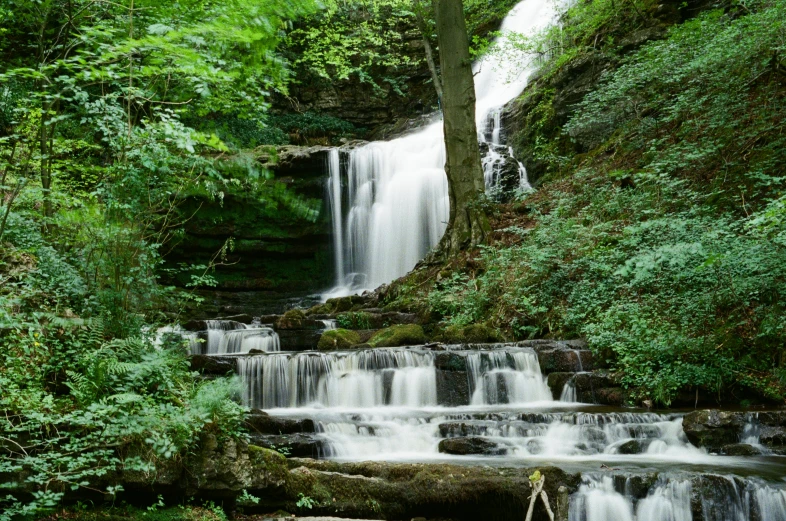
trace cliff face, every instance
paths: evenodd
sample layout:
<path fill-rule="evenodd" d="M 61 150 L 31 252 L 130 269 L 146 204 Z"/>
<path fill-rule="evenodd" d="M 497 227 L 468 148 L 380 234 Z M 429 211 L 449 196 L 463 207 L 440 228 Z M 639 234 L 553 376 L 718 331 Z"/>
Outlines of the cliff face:
<path fill-rule="evenodd" d="M 180 209 L 183 215 L 192 216 L 185 224 L 182 239 L 166 257 L 168 266 L 176 266 L 180 263 L 206 264 L 215 257 L 218 265 L 212 273 L 218 283 L 215 289 L 228 292 L 262 292 L 269 297 L 279 298 L 316 292 L 330 285 L 332 272 L 331 240 L 329 236 L 330 225 L 324 211 L 324 180 L 327 149 L 323 147 L 306 148 L 287 146 L 278 148 L 275 154 L 262 152 L 257 155 L 258 164 L 273 173 L 273 178 L 266 181 L 288 191 L 286 198 L 260 200 L 252 194 L 237 190 L 226 193 L 223 199 L 195 196 L 189 197 Z M 225 257 L 216 256 L 226 243 Z M 183 286 L 188 280 L 182 276 L 176 281 Z"/>

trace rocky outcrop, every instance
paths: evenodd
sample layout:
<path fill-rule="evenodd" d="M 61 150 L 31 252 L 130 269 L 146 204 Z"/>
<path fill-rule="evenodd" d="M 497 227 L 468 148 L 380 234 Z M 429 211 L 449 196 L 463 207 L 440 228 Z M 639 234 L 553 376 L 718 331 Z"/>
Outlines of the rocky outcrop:
<path fill-rule="evenodd" d="M 419 517 L 474 521 L 481 519 L 505 521 L 519 521 L 526 510 L 530 489 L 528 476 L 536 469 L 505 469 L 434 464 L 403 464 L 370 462 L 352 463 L 290 459 L 288 463 L 291 470 L 286 485 L 275 492 L 264 494 L 258 508 L 264 512 L 279 508 L 293 512 L 301 511 L 294 505 L 300 493 L 312 499 L 313 503 L 309 515 L 339 515 L 343 517 L 361 518 L 408 519 Z M 568 474 L 556 468 L 547 467 L 539 469 L 546 477 L 546 489 L 552 501 L 558 496 L 557 489 L 562 485 L 573 491 L 578 484 L 578 476 Z M 540 503 L 535 510 L 534 521 L 542 521 L 549 518 Z"/>
<path fill-rule="evenodd" d="M 757 439 L 761 445 L 777 452 L 783 452 L 786 448 L 786 411 L 777 411 L 757 412 L 753 413 L 711 410 L 702 410 L 689 413 L 683 418 L 683 428 L 687 437 L 692 444 L 713 451 L 739 451 L 744 449 L 735 446 L 746 438 Z"/>
<path fill-rule="evenodd" d="M 279 435 L 286 434 L 309 433 L 315 432 L 315 426 L 313 420 L 309 419 L 291 419 L 271 416 L 267 413 L 258 409 L 254 409 L 246 416 L 245 423 L 252 435 L 259 434 L 270 434 Z"/>

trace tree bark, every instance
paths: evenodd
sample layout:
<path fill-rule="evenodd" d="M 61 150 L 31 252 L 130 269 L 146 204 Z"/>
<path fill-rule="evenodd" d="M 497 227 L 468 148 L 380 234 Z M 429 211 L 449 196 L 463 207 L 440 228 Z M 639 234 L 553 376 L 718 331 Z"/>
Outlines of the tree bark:
<path fill-rule="evenodd" d="M 443 93 L 443 121 L 447 160 L 446 167 L 449 188 L 450 212 L 447 229 L 437 249 L 437 255 L 448 256 L 483 242 L 490 230 L 487 216 L 477 203 L 485 188 L 478 142 L 475 117 L 475 90 L 469 50 L 469 44 L 463 10 L 462 0 L 434 0 L 435 8 Z"/>
<path fill-rule="evenodd" d="M 420 0 L 413 0 L 413 6 L 419 30 L 421 32 L 427 63 L 430 71 L 437 96 L 441 103 L 443 96 L 441 81 L 434 60 L 429 34 L 428 26 L 423 15 L 423 6 Z"/>

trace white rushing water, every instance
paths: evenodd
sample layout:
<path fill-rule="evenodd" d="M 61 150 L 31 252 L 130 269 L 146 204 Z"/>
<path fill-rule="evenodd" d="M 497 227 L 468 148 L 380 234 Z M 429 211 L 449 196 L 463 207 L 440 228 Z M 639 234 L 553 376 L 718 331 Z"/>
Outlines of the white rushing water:
<path fill-rule="evenodd" d="M 196 342 L 191 344 L 192 348 L 192 354 L 203 354 L 214 355 L 247 353 L 253 350 L 265 352 L 280 352 L 280 341 L 277 333 L 269 327 L 251 326 L 238 322 L 227 320 L 205 320 L 207 328 L 204 333 L 206 340 L 202 343 Z"/>
<path fill-rule="evenodd" d="M 442 122 L 435 121 L 416 132 L 394 140 L 375 142 L 350 150 L 345 173 L 342 168 L 338 150 L 333 150 L 328 159 L 329 181 L 328 189 L 332 214 L 336 272 L 336 287 L 322 297 L 328 298 L 372 289 L 401 276 L 413 268 L 441 238 L 445 231 L 449 213 L 447 178 L 444 171 L 445 157 Z M 502 154 L 500 115 L 502 107 L 522 92 L 532 70 L 502 53 L 492 54 L 474 65 L 476 98 L 476 119 L 480 128 L 479 140 L 489 144 L 489 153 L 484 160 L 486 183 L 490 187 L 497 181 Z M 504 19 L 501 28 L 502 38 L 507 33 L 531 34 L 545 27 L 554 17 L 554 6 L 547 0 L 523 0 Z M 526 186 L 526 171 L 519 165 L 521 183 Z"/>
<path fill-rule="evenodd" d="M 592 473 L 584 476 L 582 484 L 570 502 L 569 521 L 692 521 L 695 513 L 702 521 L 786 521 L 786 490 L 773 487 L 756 479 L 743 479 L 732 476 L 716 475 L 696 475 L 692 477 L 661 475 L 655 484 L 650 487 L 647 496 L 638 500 L 632 492 L 631 482 L 635 477 L 615 476 Z"/>

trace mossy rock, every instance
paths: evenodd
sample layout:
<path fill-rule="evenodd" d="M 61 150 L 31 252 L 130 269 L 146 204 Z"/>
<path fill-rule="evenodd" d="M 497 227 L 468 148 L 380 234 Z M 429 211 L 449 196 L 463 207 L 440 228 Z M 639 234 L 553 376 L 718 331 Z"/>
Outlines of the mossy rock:
<path fill-rule="evenodd" d="M 440 332 L 435 339 L 445 343 L 454 344 L 486 343 L 493 342 L 498 342 L 503 340 L 498 331 L 484 323 L 474 324 L 466 326 L 449 326 Z"/>
<path fill-rule="evenodd" d="M 361 343 L 361 337 L 357 332 L 344 329 L 327 330 L 321 335 L 317 346 L 320 351 L 326 351 L 346 349 Z"/>
<path fill-rule="evenodd" d="M 320 328 L 320 324 L 314 320 L 307 317 L 307 316 L 301 309 L 293 309 L 288 311 L 276 321 L 275 326 L 277 330 L 286 330 L 309 329 L 311 330 Z"/>
<path fill-rule="evenodd" d="M 424 330 L 421 326 L 414 324 L 403 324 L 393 326 L 380 330 L 371 337 L 368 343 L 373 347 L 393 347 L 424 344 L 427 340 Z"/>

